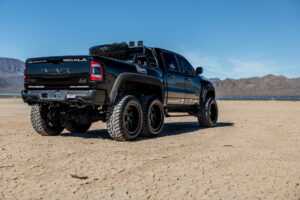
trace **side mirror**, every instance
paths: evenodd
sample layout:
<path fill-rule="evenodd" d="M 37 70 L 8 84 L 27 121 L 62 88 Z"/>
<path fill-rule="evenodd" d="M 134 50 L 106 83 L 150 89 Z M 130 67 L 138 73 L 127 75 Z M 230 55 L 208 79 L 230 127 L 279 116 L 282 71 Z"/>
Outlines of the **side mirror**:
<path fill-rule="evenodd" d="M 198 74 L 202 74 L 203 72 L 203 68 L 201 67 L 197 67 L 196 70 L 197 75 Z"/>

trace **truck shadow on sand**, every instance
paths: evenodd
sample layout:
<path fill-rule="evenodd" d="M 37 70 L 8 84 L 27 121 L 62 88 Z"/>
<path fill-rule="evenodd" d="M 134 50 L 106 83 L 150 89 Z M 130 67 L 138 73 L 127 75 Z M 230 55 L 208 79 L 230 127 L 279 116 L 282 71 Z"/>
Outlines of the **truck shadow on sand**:
<path fill-rule="evenodd" d="M 169 136 L 188 133 L 205 129 L 210 129 L 208 128 L 199 127 L 197 122 L 171 122 L 169 123 L 165 123 L 165 125 L 164 129 L 160 135 L 156 137 L 142 137 L 140 136 L 131 142 L 133 142 L 150 139 Z M 88 131 L 85 133 L 74 133 L 64 132 L 59 136 L 67 137 L 71 137 L 92 138 L 96 138 L 109 139 L 111 140 L 106 129 L 102 129 L 98 130 L 92 130 Z M 218 122 L 215 128 L 227 127 L 234 126 L 234 123 L 228 122 Z"/>

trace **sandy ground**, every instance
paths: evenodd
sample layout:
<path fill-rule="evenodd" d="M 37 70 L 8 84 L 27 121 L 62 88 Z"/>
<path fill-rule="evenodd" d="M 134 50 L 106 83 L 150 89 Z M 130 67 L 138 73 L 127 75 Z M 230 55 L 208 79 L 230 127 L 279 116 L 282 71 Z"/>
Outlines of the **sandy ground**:
<path fill-rule="evenodd" d="M 100 122 L 94 124 L 89 132 L 85 134 L 71 134 L 65 131 L 61 136 L 49 137 L 42 137 L 35 133 L 31 127 L 29 117 L 30 107 L 17 100 L 0 99 L 0 199 L 176 199 L 300 199 L 300 102 L 266 101 L 219 101 L 219 122 L 216 128 L 202 129 L 198 128 L 195 117 L 185 117 L 167 118 L 164 131 L 160 137 L 152 138 L 141 138 L 132 142 L 117 142 L 112 140 L 107 136 L 106 125 Z M 88 179 L 78 179 L 70 175 L 86 176 Z"/>

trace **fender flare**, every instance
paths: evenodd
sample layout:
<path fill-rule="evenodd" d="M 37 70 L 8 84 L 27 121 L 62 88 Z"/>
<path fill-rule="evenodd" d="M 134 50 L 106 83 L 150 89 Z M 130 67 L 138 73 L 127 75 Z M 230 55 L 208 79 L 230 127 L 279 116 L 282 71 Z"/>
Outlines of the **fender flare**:
<path fill-rule="evenodd" d="M 211 85 L 207 85 L 205 86 L 204 87 L 202 91 L 201 104 L 202 106 L 205 102 L 207 98 L 208 97 L 206 97 L 209 92 L 213 92 L 215 97 L 216 93 L 215 95 L 215 90 L 213 86 Z"/>
<path fill-rule="evenodd" d="M 139 83 L 144 83 L 159 86 L 161 90 L 161 95 L 162 101 L 164 98 L 163 85 L 161 80 L 155 77 L 147 76 L 142 74 L 130 73 L 122 73 L 117 77 L 109 95 L 109 97 L 108 102 L 112 103 L 115 101 L 118 94 L 118 92 L 123 82 L 127 81 Z"/>

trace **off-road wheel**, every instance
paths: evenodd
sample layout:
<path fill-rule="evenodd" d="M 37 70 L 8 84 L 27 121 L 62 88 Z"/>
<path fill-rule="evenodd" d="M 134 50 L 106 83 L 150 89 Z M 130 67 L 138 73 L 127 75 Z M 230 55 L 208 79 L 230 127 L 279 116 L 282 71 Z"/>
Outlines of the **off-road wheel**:
<path fill-rule="evenodd" d="M 129 49 L 128 45 L 124 42 L 120 43 L 116 43 L 104 45 L 100 45 L 92 47 L 89 50 L 89 55 L 94 56 L 102 56 L 114 58 L 122 60 L 127 58 L 128 57 Z"/>
<path fill-rule="evenodd" d="M 204 127 L 215 127 L 217 122 L 218 116 L 218 109 L 216 100 L 213 98 L 208 98 L 204 105 L 202 107 L 198 112 L 198 120 L 199 126 Z"/>
<path fill-rule="evenodd" d="M 116 140 L 121 141 L 132 140 L 136 138 L 140 133 L 142 129 L 143 115 L 141 104 L 137 98 L 131 95 L 127 95 L 118 99 L 115 104 L 108 108 L 106 120 L 108 133 L 109 133 L 110 137 Z"/>
<path fill-rule="evenodd" d="M 69 132 L 74 133 L 83 133 L 85 132 L 90 128 L 91 124 L 92 123 L 85 124 L 81 124 L 76 121 L 76 120 L 73 120 L 66 122 L 66 128 Z"/>
<path fill-rule="evenodd" d="M 50 108 L 49 110 L 48 106 L 36 105 L 32 107 L 31 112 L 31 120 L 32 126 L 37 133 L 42 135 L 45 136 L 51 136 L 58 135 L 62 132 L 64 128 L 61 124 L 59 120 L 58 112 L 54 109 L 56 108 Z"/>
<path fill-rule="evenodd" d="M 161 102 L 159 98 L 152 96 L 146 96 L 141 99 L 143 107 L 143 117 L 144 115 L 143 124 L 143 128 L 141 134 L 143 136 L 156 136 L 160 134 L 163 129 L 164 125 L 164 110 Z"/>

